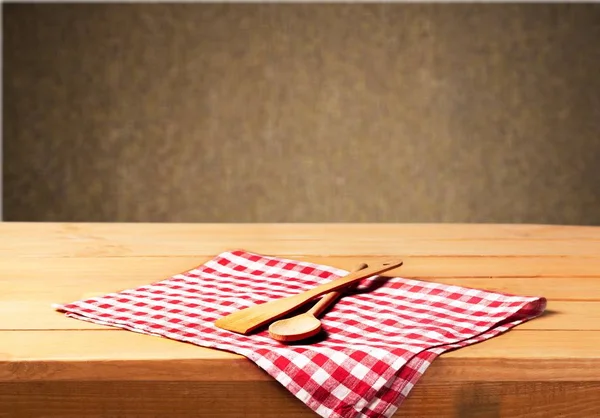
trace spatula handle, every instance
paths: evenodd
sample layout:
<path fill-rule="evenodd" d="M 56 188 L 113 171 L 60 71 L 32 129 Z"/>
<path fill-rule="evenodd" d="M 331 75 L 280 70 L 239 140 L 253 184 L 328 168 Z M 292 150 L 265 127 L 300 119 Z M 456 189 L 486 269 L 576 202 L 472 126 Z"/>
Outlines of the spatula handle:
<path fill-rule="evenodd" d="M 333 303 L 338 299 L 342 292 L 340 291 L 333 291 L 323 296 L 308 312 L 313 315 L 317 318 Z M 353 272 L 359 271 L 369 266 L 365 263 L 361 263 L 351 270 Z M 351 287 L 352 285 L 347 286 Z"/>
<path fill-rule="evenodd" d="M 327 293 L 341 289 L 352 283 L 357 282 L 365 278 L 391 270 L 402 265 L 402 260 L 391 259 L 384 261 L 371 263 L 366 268 L 359 271 L 352 272 L 346 276 L 340 277 L 329 282 L 322 284 L 300 294 L 286 298 L 292 300 L 296 298 L 305 302 Z"/>

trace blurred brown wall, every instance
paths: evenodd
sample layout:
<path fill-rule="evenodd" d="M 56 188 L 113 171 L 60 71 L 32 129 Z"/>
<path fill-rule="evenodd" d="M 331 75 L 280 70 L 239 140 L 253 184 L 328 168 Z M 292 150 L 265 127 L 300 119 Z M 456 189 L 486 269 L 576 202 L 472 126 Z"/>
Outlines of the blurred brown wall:
<path fill-rule="evenodd" d="M 600 5 L 594 4 L 243 4 L 3 4 L 4 220 L 61 221 L 319 222 L 323 221 L 420 222 L 512 222 L 600 224 Z"/>

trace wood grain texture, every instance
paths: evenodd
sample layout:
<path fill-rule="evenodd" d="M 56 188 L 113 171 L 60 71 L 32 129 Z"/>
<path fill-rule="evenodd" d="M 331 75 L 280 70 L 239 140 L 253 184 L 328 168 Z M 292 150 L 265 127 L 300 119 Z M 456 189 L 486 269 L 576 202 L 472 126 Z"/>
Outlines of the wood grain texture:
<path fill-rule="evenodd" d="M 311 225 L 270 225 L 52 224 L 1 223 L 0 228 L 0 417 L 82 417 L 82 404 L 88 405 L 84 416 L 215 416 L 266 416 L 276 410 L 291 417 L 314 415 L 248 359 L 234 354 L 69 319 L 51 309 L 51 305 L 146 284 L 191 269 L 224 250 L 237 248 L 326 264 L 349 270 L 358 263 L 393 255 L 404 260 L 404 265 L 388 274 L 520 294 L 546 296 L 549 300 L 546 314 L 488 341 L 444 354 L 429 368 L 397 415 L 431 417 L 513 417 L 593 416 L 599 414 L 600 366 L 600 258 L 600 228 L 533 225 Z"/>
<path fill-rule="evenodd" d="M 0 381 L 80 380 L 154 380 L 165 374 L 165 370 L 176 371 L 179 379 L 202 380 L 216 380 L 223 379 L 224 370 L 236 372 L 228 375 L 227 380 L 249 380 L 258 379 L 257 368 L 237 354 L 213 350 L 159 337 L 153 337 L 135 333 L 86 330 L 51 330 L 45 331 L 0 331 L 3 347 L 0 357 Z M 546 331 L 517 329 L 485 342 L 446 353 L 431 366 L 426 375 L 435 376 L 437 381 L 600 381 L 600 355 L 596 347 L 600 346 L 600 331 Z M 227 366 L 230 360 L 234 364 L 231 369 Z M 270 379 L 265 374 L 262 379 Z"/>
<path fill-rule="evenodd" d="M 600 242 L 596 227 L 560 227 L 533 225 L 503 225 L 499 226 L 458 224 L 445 226 L 442 230 L 436 224 L 332 224 L 325 228 L 320 224 L 241 224 L 233 228 L 227 224 L 114 224 L 108 223 L 82 224 L 66 223 L 60 224 L 8 223 L 2 228 L 3 239 L 0 243 L 0 249 L 7 257 L 45 257 L 49 256 L 74 257 L 185 256 L 212 256 L 222 251 L 240 248 L 265 254 L 284 256 L 300 255 L 336 256 L 475 256 L 479 257 L 504 256 L 520 257 L 541 256 L 576 256 L 597 257 L 600 253 Z"/>
<path fill-rule="evenodd" d="M 113 381 L 101 382 L 0 382 L 0 417 L 7 418 L 19 417 L 38 418 L 125 417 L 133 416 L 156 417 L 201 417 L 212 418 L 216 416 L 232 418 L 245 417 L 281 417 L 306 418 L 317 416 L 275 381 L 255 382 L 252 386 L 239 382 L 201 382 L 179 381 L 175 375 L 172 380 L 164 382 Z M 559 418 L 594 417 L 600 415 L 600 383 L 553 382 L 539 383 L 520 382 L 482 383 L 465 382 L 454 385 L 426 383 L 416 386 L 395 417 L 455 418 L 488 417 Z"/>

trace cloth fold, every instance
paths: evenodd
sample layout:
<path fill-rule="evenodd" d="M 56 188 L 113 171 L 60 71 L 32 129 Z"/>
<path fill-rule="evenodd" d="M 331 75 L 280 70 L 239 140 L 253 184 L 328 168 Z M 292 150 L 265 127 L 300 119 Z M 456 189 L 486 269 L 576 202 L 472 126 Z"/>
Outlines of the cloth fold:
<path fill-rule="evenodd" d="M 308 342 L 285 345 L 270 338 L 266 329 L 245 337 L 216 327 L 212 323 L 222 316 L 252 305 L 295 294 L 349 273 L 334 267 L 261 255 L 241 250 L 224 252 L 201 266 L 156 283 L 56 306 L 57 310 L 77 319 L 236 353 L 253 361 L 320 416 L 340 418 L 371 417 L 391 417 L 435 358 L 446 351 L 484 341 L 542 314 L 546 305 L 546 298 L 519 296 L 410 279 L 375 277 L 364 280 L 341 299 L 321 318 L 325 332 Z"/>

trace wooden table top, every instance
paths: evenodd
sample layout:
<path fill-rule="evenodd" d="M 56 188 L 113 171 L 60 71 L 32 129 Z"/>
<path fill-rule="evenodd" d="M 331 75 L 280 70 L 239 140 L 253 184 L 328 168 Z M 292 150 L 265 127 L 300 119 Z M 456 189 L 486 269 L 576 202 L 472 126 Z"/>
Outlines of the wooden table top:
<path fill-rule="evenodd" d="M 385 256 L 400 256 L 405 265 L 389 273 L 399 276 L 526 295 L 544 296 L 548 298 L 547 314 L 491 340 L 442 355 L 427 371 L 421 381 L 438 384 L 453 384 L 457 382 L 600 382 L 600 227 L 526 225 L 390 224 L 108 224 L 0 223 L 0 382 L 65 381 L 81 379 L 100 381 L 156 381 L 172 379 L 175 374 L 180 381 L 223 381 L 256 382 L 272 379 L 250 361 L 237 355 L 71 319 L 53 310 L 51 305 L 147 284 L 195 267 L 223 251 L 237 249 L 321 263 L 349 269 L 357 262 Z"/>

